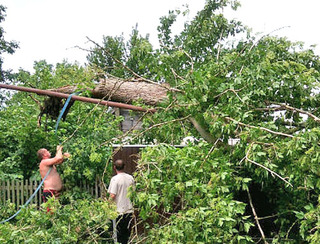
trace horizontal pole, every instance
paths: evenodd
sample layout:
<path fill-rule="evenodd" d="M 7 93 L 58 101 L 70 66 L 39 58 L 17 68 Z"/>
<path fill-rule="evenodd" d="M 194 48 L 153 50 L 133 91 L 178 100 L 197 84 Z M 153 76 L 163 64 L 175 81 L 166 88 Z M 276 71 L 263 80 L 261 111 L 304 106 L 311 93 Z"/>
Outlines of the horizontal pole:
<path fill-rule="evenodd" d="M 74 95 L 70 98 L 73 100 L 89 103 L 92 103 L 107 106 L 126 109 L 137 111 L 146 112 L 156 112 L 156 109 L 146 109 L 141 107 L 128 104 L 121 103 L 92 98 L 77 96 L 78 95 Z M 35 93 L 39 95 L 45 95 L 55 97 L 64 98 L 68 98 L 70 94 L 68 94 L 57 92 L 46 90 L 37 89 L 33 88 L 4 84 L 0 84 L 0 88 L 14 90 L 26 92 Z"/>

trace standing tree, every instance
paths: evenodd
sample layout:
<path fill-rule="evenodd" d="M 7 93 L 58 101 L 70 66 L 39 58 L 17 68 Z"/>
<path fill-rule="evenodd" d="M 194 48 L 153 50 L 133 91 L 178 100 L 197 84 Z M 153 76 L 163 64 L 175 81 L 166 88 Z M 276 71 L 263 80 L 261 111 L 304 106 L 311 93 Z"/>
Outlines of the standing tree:
<path fill-rule="evenodd" d="M 320 190 L 318 165 L 320 160 L 318 150 L 320 113 L 318 109 L 319 103 L 319 58 L 312 49 L 304 50 L 302 43 L 294 43 L 284 38 L 265 36 L 259 39 L 249 33 L 239 22 L 227 20 L 221 13 L 222 9 L 230 5 L 235 8 L 239 5 L 236 1 L 219 1 L 209 0 L 193 21 L 185 24 L 184 29 L 179 35 L 172 36 L 172 26 L 180 12 L 171 10 L 168 16 L 161 18 L 161 24 L 158 28 L 161 47 L 154 51 L 152 65 L 156 62 L 156 68 L 150 68 L 154 73 L 147 77 L 139 76 L 139 69 L 131 64 L 131 75 L 148 82 L 148 77 L 155 77 L 154 82 L 166 81 L 173 89 L 168 89 L 168 99 L 157 105 L 157 113 L 144 119 L 145 130 L 134 136 L 165 143 L 173 144 L 180 143 L 183 137 L 190 136 L 197 137 L 200 141 L 181 150 L 165 145 L 144 150 L 138 166 L 136 191 L 132 194 L 141 217 L 148 222 L 147 242 L 151 243 L 157 240 L 179 243 L 193 242 L 216 243 L 234 242 L 249 238 L 246 233 L 255 238 L 262 238 L 266 243 L 269 236 L 275 241 L 306 240 L 317 242 L 318 230 L 317 216 L 318 208 L 318 197 Z M 228 139 L 236 139 L 241 141 L 234 146 L 228 145 Z M 244 33 L 247 37 L 233 41 L 238 33 Z M 128 70 L 128 65 L 124 60 L 121 64 L 123 70 Z M 112 55 L 105 53 L 112 60 Z"/>
<path fill-rule="evenodd" d="M 3 62 L 3 58 L 2 56 L 4 53 L 13 54 L 16 48 L 18 48 L 18 46 L 16 42 L 12 41 L 9 42 L 4 39 L 4 35 L 5 33 L 4 29 L 0 26 L 0 82 L 4 82 L 9 76 L 10 73 L 9 72 L 2 69 Z M 2 5 L 0 5 L 0 23 L 4 21 L 6 16 L 6 8 Z"/>
<path fill-rule="evenodd" d="M 4 36 L 5 32 L 2 26 L 0 26 L 0 82 L 2 83 L 13 78 L 11 72 L 9 71 L 3 70 L 3 55 L 4 53 L 13 54 L 16 48 L 18 48 L 18 43 L 14 42 L 13 41 L 9 42 L 4 39 Z M 0 3 L 0 24 L 5 20 L 6 14 L 6 8 L 2 5 Z M 1 92 L 0 93 L 0 108 L 2 107 L 4 102 L 8 97 L 5 93 Z"/>
<path fill-rule="evenodd" d="M 320 65 L 319 58 L 312 49 L 305 49 L 301 43 L 294 43 L 284 38 L 265 36 L 259 39 L 251 35 L 241 23 L 226 19 L 222 13 L 223 8 L 230 6 L 236 9 L 239 2 L 224 0 L 208 0 L 203 10 L 190 22 L 186 22 L 183 30 L 179 35 L 172 36 L 172 26 L 182 12 L 172 11 L 160 20 L 159 33 L 160 48 L 153 50 L 147 38 L 140 37 L 135 28 L 128 43 L 121 38 L 106 37 L 102 46 L 97 45 L 90 54 L 88 60 L 93 67 L 98 67 L 99 79 L 103 70 L 104 77 L 118 76 L 122 83 L 131 82 L 146 82 L 166 89 L 166 99 L 162 99 L 156 106 L 157 113 L 143 115 L 144 130 L 130 133 L 132 142 L 161 142 L 158 146 L 147 148 L 142 152 L 136 175 L 136 186 L 131 195 L 144 226 L 143 236 L 138 231 L 132 237 L 134 241 L 150 243 L 251 243 L 260 239 L 266 244 L 270 237 L 274 243 L 304 242 L 319 243 L 319 206 L 318 197 L 320 193 L 319 165 L 320 161 L 319 146 L 320 135 L 319 86 Z M 93 139 L 100 139 L 101 145 L 94 144 L 92 148 L 101 150 L 106 143 L 101 143 L 100 131 L 89 125 L 80 132 L 84 135 L 78 143 L 79 154 L 84 149 L 91 130 L 95 132 Z M 94 163 L 84 169 L 88 176 L 101 157 L 93 152 L 88 158 Z M 178 144 L 187 136 L 195 137 L 195 141 L 189 143 L 182 149 L 170 145 Z M 64 174 L 71 177 L 74 172 L 69 166 Z M 229 139 L 237 139 L 235 146 L 228 143 Z M 110 142 L 111 136 L 102 138 Z M 113 90 L 107 98 L 112 98 Z M 134 103 L 144 103 L 140 99 Z M 237 33 L 245 34 L 240 38 Z"/>

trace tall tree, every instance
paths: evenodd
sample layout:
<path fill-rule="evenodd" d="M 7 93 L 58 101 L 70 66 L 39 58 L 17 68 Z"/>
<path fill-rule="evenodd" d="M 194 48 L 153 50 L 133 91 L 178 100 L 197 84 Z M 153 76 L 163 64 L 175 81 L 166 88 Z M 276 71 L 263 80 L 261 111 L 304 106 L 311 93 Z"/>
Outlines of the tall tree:
<path fill-rule="evenodd" d="M 4 30 L 2 26 L 0 26 L 0 82 L 4 82 L 7 77 L 8 79 L 8 76 L 10 72 L 3 70 L 2 66 L 3 64 L 3 58 L 2 56 L 4 53 L 13 54 L 16 48 L 18 48 L 18 44 L 16 42 L 12 41 L 6 41 L 4 38 L 5 31 Z M 6 16 L 6 8 L 2 5 L 0 5 L 0 23 L 4 21 Z"/>
<path fill-rule="evenodd" d="M 159 32 L 160 48 L 154 50 L 146 38 L 141 37 L 135 28 L 127 44 L 122 38 L 108 37 L 103 45 L 97 45 L 89 57 L 90 64 L 98 69 L 98 75 L 118 76 L 121 81 L 146 82 L 160 86 L 164 81 L 170 85 L 167 89 L 167 98 L 158 103 L 156 114 L 142 114 L 144 127 L 142 131 L 125 134 L 134 142 L 161 142 L 158 146 L 147 148 L 142 152 L 136 175 L 136 187 L 131 196 L 145 226 L 145 233 L 141 236 L 137 233 L 133 236 L 135 240 L 150 243 L 249 243 L 262 239 L 266 244 L 268 236 L 274 243 L 301 242 L 319 243 L 319 206 L 318 197 L 320 193 L 319 166 L 320 161 L 319 146 L 320 132 L 318 125 L 320 120 L 319 101 L 319 84 L 320 66 L 319 57 L 313 50 L 283 38 L 267 36 L 258 39 L 238 22 L 226 19 L 222 14 L 224 7 L 238 7 L 237 1 L 217 0 L 208 0 L 203 10 L 190 22 L 186 22 L 182 33 L 172 36 L 172 27 L 178 16 L 184 12 L 172 11 L 160 20 Z M 109 154 L 96 151 L 119 135 L 115 130 L 115 123 L 110 122 L 110 117 L 102 120 L 104 125 L 109 125 L 111 135 L 106 136 L 107 132 L 102 128 L 92 127 L 92 123 L 100 126 L 97 114 L 83 131 L 74 145 L 76 154 L 91 161 L 90 166 L 82 165 L 81 170 L 89 177 L 95 166 L 101 167 L 101 156 Z M 54 79 L 51 68 L 43 64 L 36 75 L 50 82 Z M 100 146 L 92 142 L 93 154 L 82 153 L 88 144 L 87 137 L 91 140 L 99 140 Z M 171 146 L 190 136 L 195 139 L 182 148 Z M 72 167 L 67 167 L 65 173 L 68 178 L 75 174 Z M 73 114 L 73 122 L 87 111 Z M 66 124 L 65 131 L 75 125 Z M 245 35 L 237 36 L 238 31 Z M 232 138 L 235 143 L 228 143 Z M 82 162 L 77 161 L 76 167 Z M 124 135 L 115 140 L 121 140 Z"/>
<path fill-rule="evenodd" d="M 16 42 L 12 41 L 9 42 L 5 40 L 4 36 L 5 32 L 2 26 L 0 25 L 0 82 L 2 83 L 7 81 L 8 82 L 13 78 L 10 69 L 8 72 L 7 70 L 3 70 L 3 64 L 4 60 L 3 59 L 3 55 L 4 53 L 13 54 L 16 48 L 17 49 L 18 48 L 18 44 Z M 2 5 L 0 3 L 0 24 L 4 21 L 6 16 L 6 8 Z M 8 99 L 9 95 L 2 91 L 0 91 L 0 109 L 1 109 L 5 101 Z"/>
<path fill-rule="evenodd" d="M 145 130 L 136 136 L 171 144 L 179 144 L 184 136 L 191 136 L 198 138 L 200 142 L 182 149 L 163 146 L 146 150 L 142 155 L 137 174 L 137 189 L 132 193 L 136 204 L 139 208 L 141 217 L 150 223 L 150 218 L 154 221 L 148 233 L 150 243 L 158 240 L 184 243 L 189 241 L 194 242 L 216 243 L 234 242 L 249 238 L 246 234 L 249 230 L 252 237 L 261 238 L 266 242 L 266 237 L 272 237 L 274 241 L 317 239 L 317 229 L 316 216 L 310 221 L 310 216 L 318 211 L 318 201 L 317 197 L 320 192 L 317 166 L 320 159 L 317 155 L 319 134 L 318 125 L 319 121 L 319 58 L 312 49 L 306 49 L 299 43 L 294 43 L 284 38 L 265 36 L 259 39 L 252 35 L 238 22 L 226 19 L 221 13 L 223 8 L 230 4 L 234 7 L 238 6 L 237 1 L 207 1 L 206 5 L 191 22 L 186 24 L 180 35 L 172 36 L 172 26 L 180 11 L 170 11 L 168 16 L 162 18 L 158 29 L 161 45 L 159 49 L 154 51 L 157 67 L 154 71 L 155 82 L 165 81 L 171 85 L 168 94 L 168 100 L 158 105 L 158 112 L 144 119 Z M 241 141 L 234 146 L 228 145 L 229 138 Z M 232 42 L 239 32 L 243 32 L 245 37 Z M 252 216 L 252 222 L 247 222 L 247 215 Z M 312 232 L 312 237 L 305 237 L 308 231 Z M 239 200 L 247 206 L 242 206 Z M 296 230 L 300 229 L 300 236 Z M 228 209 L 227 213 L 221 210 Z"/>

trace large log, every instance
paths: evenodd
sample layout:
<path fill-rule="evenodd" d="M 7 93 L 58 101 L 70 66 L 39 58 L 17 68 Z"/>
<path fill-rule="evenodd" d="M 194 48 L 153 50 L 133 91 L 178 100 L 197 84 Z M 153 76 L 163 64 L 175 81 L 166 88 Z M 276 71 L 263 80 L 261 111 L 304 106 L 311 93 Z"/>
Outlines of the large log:
<path fill-rule="evenodd" d="M 139 100 L 145 104 L 154 105 L 166 99 L 167 97 L 167 92 L 170 88 L 169 85 L 160 85 L 156 83 L 149 83 L 142 81 L 137 80 L 125 81 L 120 79 L 114 78 L 110 78 L 99 81 L 100 82 L 92 91 L 93 96 L 97 98 L 102 98 L 106 100 L 109 100 L 126 103 L 131 103 L 134 101 L 139 101 Z M 200 124 L 196 119 L 191 117 L 192 118 L 188 118 L 195 128 L 199 133 L 207 142 L 212 143 L 215 141 L 214 137 L 210 134 L 208 130 L 202 126 Z M 58 88 L 59 92 L 71 93 L 75 91 L 74 87 L 62 87 Z"/>
<path fill-rule="evenodd" d="M 167 98 L 167 91 L 170 89 L 168 85 L 161 85 L 154 83 L 150 83 L 139 81 L 125 81 L 113 78 L 101 81 L 92 92 L 94 97 L 100 98 L 104 98 L 104 100 L 118 101 L 127 103 L 131 103 L 140 99 L 143 103 L 153 105 Z M 19 87 L 4 84 L 0 84 L 0 88 L 2 88 L 32 92 L 43 95 L 53 96 L 54 97 L 58 95 L 59 98 L 68 98 L 62 93 L 70 94 L 78 90 L 76 86 L 67 86 L 45 91 L 24 87 L 19 88 Z M 214 139 L 210 133 L 198 123 L 195 119 L 191 117 L 189 119 L 201 136 L 208 142 L 212 143 Z M 97 103 L 110 106 L 119 107 L 141 111 L 146 111 L 155 112 L 155 109 L 146 110 L 146 109 L 126 104 L 116 104 L 115 102 L 99 101 L 93 103 Z M 97 100 L 92 98 L 78 97 L 80 98 L 75 100 L 83 100 L 94 102 L 90 100 Z M 41 106 L 41 110 L 46 108 Z M 77 97 L 79 96 L 73 96 L 73 99 Z"/>
<path fill-rule="evenodd" d="M 107 79 L 101 79 L 99 84 L 92 90 L 92 97 L 116 102 L 120 102 L 130 104 L 135 101 L 140 101 L 147 105 L 155 105 L 160 102 L 167 98 L 167 92 L 171 87 L 167 84 L 161 84 L 145 82 L 146 81 L 132 80 L 128 81 L 115 78 L 109 78 Z M 77 86 L 65 86 L 49 90 L 62 93 L 70 94 L 77 91 Z"/>
<path fill-rule="evenodd" d="M 152 83 L 143 81 L 133 80 L 127 81 L 114 78 L 109 78 L 100 81 L 100 83 L 96 86 L 92 92 L 93 96 L 97 98 L 101 98 L 118 102 L 129 103 L 129 104 L 135 101 L 141 101 L 145 104 L 150 105 L 154 105 L 162 101 L 167 98 L 167 92 L 170 86 L 162 84 Z"/>

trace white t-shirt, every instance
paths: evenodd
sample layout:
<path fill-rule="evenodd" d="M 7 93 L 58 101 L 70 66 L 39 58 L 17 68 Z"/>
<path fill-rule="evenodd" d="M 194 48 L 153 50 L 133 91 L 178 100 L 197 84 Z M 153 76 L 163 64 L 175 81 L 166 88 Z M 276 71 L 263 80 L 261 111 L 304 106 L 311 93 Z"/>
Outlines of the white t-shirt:
<path fill-rule="evenodd" d="M 128 187 L 134 184 L 134 180 L 132 176 L 126 173 L 118 173 L 118 174 L 112 177 L 108 189 L 108 193 L 111 193 L 116 195 L 115 200 L 117 207 L 117 209 L 118 213 L 122 214 L 127 213 L 131 213 L 133 212 L 133 208 L 132 204 L 130 200 L 127 196 L 127 191 Z"/>

